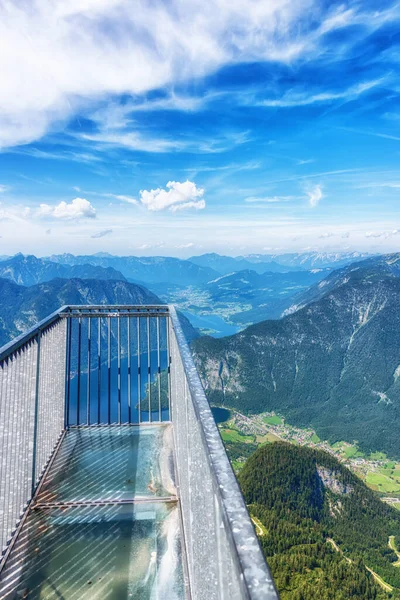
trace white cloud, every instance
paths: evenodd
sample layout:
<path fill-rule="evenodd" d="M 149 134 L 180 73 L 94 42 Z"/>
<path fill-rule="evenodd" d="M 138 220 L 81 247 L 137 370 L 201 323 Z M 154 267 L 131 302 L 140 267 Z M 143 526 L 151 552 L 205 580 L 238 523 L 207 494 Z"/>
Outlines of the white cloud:
<path fill-rule="evenodd" d="M 165 246 L 164 242 L 160 242 L 158 243 L 144 243 L 139 246 L 138 245 L 138 249 L 143 250 L 148 250 L 153 249 L 162 248 Z"/>
<path fill-rule="evenodd" d="M 89 201 L 83 198 L 74 198 L 69 204 L 64 201 L 60 202 L 58 205 L 40 204 L 39 208 L 36 212 L 36 216 L 47 218 L 50 218 L 66 220 L 72 220 L 86 218 L 96 218 L 96 210 Z"/>
<path fill-rule="evenodd" d="M 322 234 L 318 237 L 321 239 L 324 239 L 329 238 L 334 236 L 334 233 L 330 232 L 326 232 Z"/>
<path fill-rule="evenodd" d="M 318 205 L 320 201 L 324 196 L 323 197 L 322 186 L 318 184 L 307 190 L 306 191 L 308 198 L 309 205 L 314 208 Z"/>
<path fill-rule="evenodd" d="M 59 127 L 78 112 L 87 112 L 96 98 L 111 98 L 124 93 L 139 98 L 152 90 L 173 89 L 174 85 L 212 73 L 222 66 L 239 62 L 272 61 L 291 63 L 300 59 L 322 56 L 324 39 L 328 33 L 354 23 L 361 24 L 369 32 L 395 16 L 387 11 L 358 12 L 341 7 L 327 10 L 316 0 L 270 0 L 263 2 L 256 0 L 213 0 L 213 11 L 203 0 L 135 2 L 119 0 L 32 0 L 28 2 L 4 2 L 0 4 L 0 51 L 2 58 L 2 79 L 0 89 L 0 147 L 7 147 L 30 142 Z M 195 110 L 198 99 L 176 97 L 171 100 L 152 100 L 153 105 L 168 108 L 168 102 L 182 110 Z M 137 101 L 136 111 L 146 110 L 146 102 Z M 354 43 L 360 40 L 355 34 Z"/>
<path fill-rule="evenodd" d="M 0 185 L 0 193 L 4 193 L 8 190 L 8 186 L 1 184 Z"/>
<path fill-rule="evenodd" d="M 196 245 L 194 243 L 190 242 L 191 243 L 182 244 L 174 246 L 178 249 L 187 249 L 192 248 Z"/>
<path fill-rule="evenodd" d="M 203 198 L 204 193 L 204 189 L 196 186 L 196 184 L 187 180 L 186 182 L 178 182 L 172 181 L 168 182 L 165 189 L 158 188 L 150 191 L 144 190 L 140 190 L 140 202 L 150 211 L 161 211 L 167 209 L 174 212 L 190 208 L 200 210 L 205 208 L 206 204 Z"/>
<path fill-rule="evenodd" d="M 383 231 L 379 232 L 371 231 L 365 233 L 365 237 L 370 238 L 382 238 L 387 239 L 389 238 L 400 234 L 400 230 L 395 230 L 387 231 Z"/>

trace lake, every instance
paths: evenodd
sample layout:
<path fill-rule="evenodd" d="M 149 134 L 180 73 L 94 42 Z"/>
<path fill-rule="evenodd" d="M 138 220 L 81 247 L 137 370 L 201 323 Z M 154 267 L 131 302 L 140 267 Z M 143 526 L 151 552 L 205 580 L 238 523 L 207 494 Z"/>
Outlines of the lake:
<path fill-rule="evenodd" d="M 216 423 L 223 423 L 230 419 L 231 415 L 231 411 L 225 408 L 219 407 L 211 407 L 212 412 Z"/>
<path fill-rule="evenodd" d="M 183 311 L 184 314 L 195 328 L 211 330 L 215 331 L 209 335 L 218 338 L 235 334 L 241 330 L 240 326 L 227 323 L 220 315 L 200 315 L 192 313 L 188 311 Z"/>

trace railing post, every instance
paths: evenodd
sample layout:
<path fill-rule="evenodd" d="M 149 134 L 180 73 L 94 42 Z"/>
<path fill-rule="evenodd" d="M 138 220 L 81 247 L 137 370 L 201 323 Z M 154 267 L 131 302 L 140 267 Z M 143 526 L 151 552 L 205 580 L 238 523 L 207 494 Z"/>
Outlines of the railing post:
<path fill-rule="evenodd" d="M 90 410 L 91 388 L 91 380 L 90 382 L 91 374 L 91 318 L 89 315 L 88 319 L 87 330 L 87 359 L 88 363 L 87 372 L 87 425 L 90 425 Z"/>
<path fill-rule="evenodd" d="M 33 442 L 32 465 L 31 495 L 33 496 L 35 490 L 36 484 L 36 466 L 37 444 L 38 421 L 39 413 L 39 405 L 40 383 L 40 359 L 41 337 L 41 330 L 39 329 L 37 336 L 37 358 L 36 369 L 35 392 L 34 421 Z"/>
<path fill-rule="evenodd" d="M 66 430 L 69 426 L 69 421 L 70 399 L 70 373 L 71 357 L 72 335 L 71 326 L 72 328 L 72 323 L 69 317 L 65 317 L 66 319 L 66 358 L 65 381 L 65 404 L 64 427 Z"/>
<path fill-rule="evenodd" d="M 78 427 L 80 424 L 80 412 L 81 390 L 81 344 L 82 324 L 82 320 L 80 315 L 78 321 L 78 346 L 77 369 L 77 423 L 76 423 Z"/>
<path fill-rule="evenodd" d="M 149 422 L 153 421 L 152 420 L 152 415 L 151 392 L 151 352 L 150 329 L 150 317 L 147 317 L 147 348 L 148 370 L 147 380 L 148 394 L 148 398 Z"/>
<path fill-rule="evenodd" d="M 171 422 L 172 418 L 171 411 L 171 360 L 170 337 L 171 318 L 169 313 L 167 318 L 166 316 L 166 333 L 167 355 L 167 376 L 168 384 L 167 382 L 168 392 L 168 418 Z"/>
<path fill-rule="evenodd" d="M 127 382 L 128 406 L 128 423 L 131 424 L 131 318 L 128 314 L 127 327 L 127 343 L 128 347 L 127 350 L 128 354 L 127 373 L 128 378 Z"/>

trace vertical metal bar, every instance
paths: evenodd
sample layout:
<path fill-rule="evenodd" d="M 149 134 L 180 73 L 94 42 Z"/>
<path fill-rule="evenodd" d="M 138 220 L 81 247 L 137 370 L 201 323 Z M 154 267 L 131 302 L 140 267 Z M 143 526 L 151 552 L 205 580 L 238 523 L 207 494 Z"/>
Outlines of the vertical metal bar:
<path fill-rule="evenodd" d="M 69 427 L 70 423 L 70 412 L 71 390 L 71 372 L 72 354 L 71 356 L 72 348 L 72 335 L 73 321 L 71 318 L 67 318 L 68 320 L 69 333 L 68 338 L 68 351 L 67 349 L 68 357 L 68 361 L 67 384 L 67 412 L 66 427 Z"/>
<path fill-rule="evenodd" d="M 31 486 L 29 483 L 29 476 L 28 472 L 30 472 L 32 455 L 30 447 L 32 418 L 33 414 L 35 397 L 34 396 L 36 387 L 34 383 L 36 375 L 35 354 L 35 341 L 31 340 L 28 344 L 30 353 L 29 366 L 29 386 L 26 417 L 27 421 L 27 441 L 26 450 L 28 459 L 27 462 L 27 480 L 24 484 L 25 500 L 27 502 L 31 496 Z"/>
<path fill-rule="evenodd" d="M 149 410 L 149 421 L 150 423 L 152 419 L 151 408 L 151 354 L 150 331 L 150 317 L 147 317 L 147 346 L 148 368 L 148 394 L 149 402 L 148 400 Z"/>
<path fill-rule="evenodd" d="M 78 322 L 78 349 L 77 372 L 77 424 L 79 427 L 80 421 L 80 402 L 81 380 L 81 340 L 82 326 L 81 317 L 79 317 Z"/>
<path fill-rule="evenodd" d="M 171 361 L 170 338 L 170 327 L 172 327 L 172 321 L 168 315 L 166 318 L 166 330 L 167 352 L 167 366 L 168 388 L 168 404 L 169 420 L 172 421 L 171 408 Z"/>
<path fill-rule="evenodd" d="M 128 314 L 128 318 L 127 325 L 128 326 L 127 333 L 127 342 L 128 348 L 127 350 L 128 354 L 127 377 L 127 385 L 128 407 L 128 423 L 131 424 L 131 318 Z"/>
<path fill-rule="evenodd" d="M 37 355 L 36 370 L 35 393 L 34 423 L 33 438 L 32 463 L 31 493 L 32 497 L 36 486 L 36 464 L 37 442 L 38 422 L 39 400 L 40 363 L 41 335 L 41 330 L 39 330 L 37 336 Z"/>
<path fill-rule="evenodd" d="M 5 468 L 2 474 L 2 479 L 5 483 L 4 488 L 4 498 L 10 498 L 10 488 L 12 479 L 10 475 L 12 468 L 12 445 L 14 437 L 12 417 L 15 399 L 16 379 L 16 372 L 15 363 L 17 359 L 17 353 L 15 350 L 7 359 L 7 379 L 5 391 L 5 395 L 7 402 L 6 406 L 7 412 L 6 425 L 7 439 L 4 435 L 5 445 L 2 450 L 5 454 Z M 2 532 L 5 532 L 7 536 L 10 530 L 9 515 L 9 511 L 5 509 L 3 510 L 2 527 Z"/>
<path fill-rule="evenodd" d="M 69 421 L 70 399 L 70 376 L 71 354 L 71 335 L 72 323 L 70 318 L 66 316 L 66 325 L 67 329 L 66 336 L 66 348 L 65 383 L 65 404 L 64 427 L 66 430 L 69 426 Z"/>
<path fill-rule="evenodd" d="M 15 412 L 18 412 L 17 429 L 15 433 L 16 443 L 16 450 L 15 454 L 16 458 L 16 475 L 15 480 L 19 482 L 14 496 L 15 506 L 15 511 L 16 521 L 21 514 L 23 490 L 23 483 L 25 474 L 23 468 L 23 445 L 26 439 L 25 427 L 26 419 L 26 413 L 24 403 L 24 391 L 26 372 L 26 352 L 25 347 L 21 347 L 19 359 L 20 369 L 20 375 L 19 384 L 17 387 L 17 396 L 18 400 L 14 408 Z"/>
<path fill-rule="evenodd" d="M 100 425 L 101 416 L 100 412 L 101 396 L 101 315 L 98 319 L 98 336 L 97 359 L 98 357 L 97 364 L 98 375 L 97 384 L 98 389 L 97 392 L 97 400 L 98 404 L 97 409 L 97 421 Z"/>
<path fill-rule="evenodd" d="M 161 370 L 160 347 L 160 318 L 158 317 L 156 318 L 157 330 L 157 361 L 158 369 L 157 373 L 158 389 L 159 414 L 159 420 L 161 423 L 162 419 L 161 394 Z"/>
<path fill-rule="evenodd" d="M 141 355 L 140 336 L 141 338 L 140 331 L 140 318 L 138 315 L 137 320 L 137 351 L 138 373 L 138 422 L 141 423 Z"/>
<path fill-rule="evenodd" d="M 108 318 L 108 424 L 112 423 L 111 422 L 111 321 L 109 316 Z"/>
<path fill-rule="evenodd" d="M 90 407 L 91 385 L 90 379 L 91 377 L 91 317 L 88 317 L 88 328 L 87 332 L 88 340 L 88 352 L 87 381 L 87 425 L 90 425 Z"/>
<path fill-rule="evenodd" d="M 120 324 L 122 319 L 118 313 L 117 328 L 117 341 L 118 345 L 117 356 L 118 366 L 117 364 L 118 370 L 118 376 L 117 380 L 118 390 L 118 423 L 121 424 L 121 328 Z"/>

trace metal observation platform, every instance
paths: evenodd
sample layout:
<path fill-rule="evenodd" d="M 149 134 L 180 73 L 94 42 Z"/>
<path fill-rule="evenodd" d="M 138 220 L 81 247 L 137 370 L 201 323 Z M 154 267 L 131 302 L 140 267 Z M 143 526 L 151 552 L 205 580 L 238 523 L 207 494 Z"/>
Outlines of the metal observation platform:
<path fill-rule="evenodd" d="M 0 544 L 2 551 L 0 566 L 0 599 L 81 600 L 185 600 L 268 600 L 278 598 L 239 488 L 229 462 L 174 308 L 165 306 L 65 306 L 0 350 Z"/>

